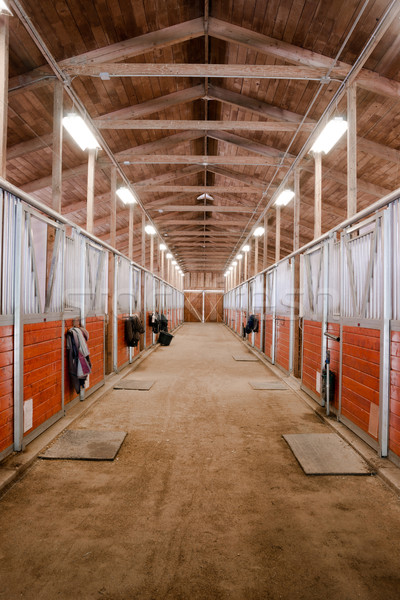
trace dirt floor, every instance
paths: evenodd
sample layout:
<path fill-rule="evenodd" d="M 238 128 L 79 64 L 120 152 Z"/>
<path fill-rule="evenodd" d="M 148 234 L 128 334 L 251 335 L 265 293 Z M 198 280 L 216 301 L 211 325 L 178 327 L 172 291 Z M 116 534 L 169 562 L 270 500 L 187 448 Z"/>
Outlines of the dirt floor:
<path fill-rule="evenodd" d="M 150 391 L 112 391 L 95 404 L 72 428 L 127 431 L 128 435 L 115 462 L 47 461 L 38 459 L 26 475 L 7 492 L 0 501 L 0 599 L 157 600 L 331 600 L 398 600 L 400 596 L 400 499 L 375 476 L 306 477 L 282 437 L 284 433 L 331 432 L 328 428 L 293 391 L 253 391 L 247 382 L 275 377 L 262 363 L 234 362 L 232 353 L 244 353 L 243 345 L 222 325 L 187 324 L 178 331 L 170 347 L 161 347 L 139 366 L 133 377 L 157 382 Z"/>

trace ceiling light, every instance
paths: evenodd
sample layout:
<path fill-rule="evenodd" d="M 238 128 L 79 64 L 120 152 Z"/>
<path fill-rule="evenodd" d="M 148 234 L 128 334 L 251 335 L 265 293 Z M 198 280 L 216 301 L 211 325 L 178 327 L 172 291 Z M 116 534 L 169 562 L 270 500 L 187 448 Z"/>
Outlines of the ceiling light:
<path fill-rule="evenodd" d="M 227 277 L 229 274 L 229 272 L 225 272 L 224 275 L 224 277 Z"/>
<path fill-rule="evenodd" d="M 124 204 L 132 204 L 137 203 L 137 200 L 133 192 L 127 187 L 121 187 L 117 189 L 116 193 L 117 195 L 121 200 Z"/>
<path fill-rule="evenodd" d="M 278 196 L 275 202 L 276 207 L 277 206 L 285 206 L 293 199 L 295 195 L 294 191 L 293 191 L 289 189 L 284 189 Z"/>
<path fill-rule="evenodd" d="M 161 251 L 165 251 L 167 248 L 168 247 L 164 244 L 162 242 L 159 246 L 159 248 Z"/>
<path fill-rule="evenodd" d="M 156 229 L 151 225 L 146 225 L 145 228 L 145 232 L 150 235 L 152 235 L 156 234 Z"/>
<path fill-rule="evenodd" d="M 78 114 L 70 114 L 65 117 L 62 120 L 63 125 L 74 140 L 82 150 L 100 148 L 99 144 L 91 131 L 83 119 Z"/>
<path fill-rule="evenodd" d="M 5 0 L 0 0 L 0 14 L 4 15 L 13 16 L 11 11 L 8 7 L 4 1 Z"/>
<path fill-rule="evenodd" d="M 236 257 L 236 259 L 241 260 L 243 257 L 243 255 L 239 253 Z"/>
<path fill-rule="evenodd" d="M 258 227 L 257 227 L 253 233 L 253 236 L 258 237 L 259 237 L 264 234 L 264 227 L 260 226 Z"/>
<path fill-rule="evenodd" d="M 179 266 L 177 265 L 175 265 L 175 269 L 179 271 Z"/>
<path fill-rule="evenodd" d="M 250 246 L 247 244 L 243 246 L 242 249 L 243 252 L 247 252 L 250 251 Z"/>
<path fill-rule="evenodd" d="M 203 193 L 197 197 L 197 200 L 207 200 L 214 201 L 214 198 L 210 195 L 207 193 Z"/>
<path fill-rule="evenodd" d="M 311 148 L 311 151 L 318 153 L 322 152 L 326 154 L 330 151 L 346 131 L 348 126 L 347 122 L 342 117 L 338 117 L 329 121 Z"/>
<path fill-rule="evenodd" d="M 172 265 L 177 265 L 177 261 L 175 260 L 173 260 L 172 263 Z"/>
<path fill-rule="evenodd" d="M 11 11 L 8 7 L 4 0 L 0 0 L 0 14 L 4 15 L 13 16 Z"/>
<path fill-rule="evenodd" d="M 172 259 L 173 257 L 174 256 L 170 253 L 167 253 L 166 256 L 167 259 Z"/>
<path fill-rule="evenodd" d="M 233 261 L 232 264 L 232 266 L 237 266 L 238 262 L 237 264 L 237 261 Z"/>

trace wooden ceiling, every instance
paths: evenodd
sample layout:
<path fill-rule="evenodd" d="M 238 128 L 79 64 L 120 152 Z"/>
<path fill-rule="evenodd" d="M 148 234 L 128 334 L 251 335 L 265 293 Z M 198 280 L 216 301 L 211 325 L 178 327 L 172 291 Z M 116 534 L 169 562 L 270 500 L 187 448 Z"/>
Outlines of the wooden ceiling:
<path fill-rule="evenodd" d="M 314 227 L 314 161 L 307 141 L 330 103 L 337 96 L 330 114 L 346 116 L 346 95 L 340 91 L 353 66 L 362 58 L 364 67 L 357 73 L 357 209 L 361 209 L 400 186 L 400 2 L 387 0 L 137 0 L 62 0 L 43 2 L 24 0 L 9 3 L 14 16 L 9 19 L 10 41 L 7 179 L 49 206 L 52 202 L 53 106 L 54 83 L 58 78 L 64 82 L 64 113 L 81 107 L 97 132 L 102 146 L 96 160 L 94 234 L 107 242 L 110 237 L 110 176 L 113 159 L 118 165 L 120 182 L 124 173 L 139 196 L 142 207 L 185 271 L 223 271 L 266 213 L 268 225 L 268 256 L 273 261 L 275 242 L 275 211 L 272 198 L 282 181 L 293 187 L 293 162 L 300 170 L 300 245 L 313 239 Z M 345 138 L 322 160 L 322 232 L 326 231 L 346 218 L 347 147 Z M 87 157 L 65 133 L 62 152 L 62 213 L 84 228 L 86 221 Z M 281 256 L 293 250 L 293 205 L 282 209 L 281 232 Z M 116 243 L 118 250 L 128 253 L 129 210 L 118 203 Z M 141 207 L 135 208 L 133 259 L 141 261 Z M 364 57 L 363 53 L 380 23 L 386 22 L 385 31 Z M 213 197 L 209 200 L 197 199 L 205 191 Z"/>

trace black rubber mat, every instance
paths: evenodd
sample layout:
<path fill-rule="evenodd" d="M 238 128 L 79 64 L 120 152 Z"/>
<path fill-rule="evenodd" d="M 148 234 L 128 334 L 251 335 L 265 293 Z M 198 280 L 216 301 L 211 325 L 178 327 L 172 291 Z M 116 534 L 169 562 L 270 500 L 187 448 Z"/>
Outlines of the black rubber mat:
<path fill-rule="evenodd" d="M 154 385 L 154 381 L 144 381 L 129 379 L 122 379 L 119 383 L 114 386 L 114 390 L 133 390 L 146 391 L 150 390 L 153 385 Z"/>
<path fill-rule="evenodd" d="M 126 432 L 108 431 L 78 430 L 65 430 L 56 440 L 39 458 L 48 459 L 94 460 L 99 461 L 107 460 L 108 461 L 114 460 L 127 434 Z"/>
<path fill-rule="evenodd" d="M 336 434 L 324 433 L 308 433 L 306 434 L 289 434 L 283 436 L 306 475 L 372 475 L 374 472 L 358 453 Z"/>

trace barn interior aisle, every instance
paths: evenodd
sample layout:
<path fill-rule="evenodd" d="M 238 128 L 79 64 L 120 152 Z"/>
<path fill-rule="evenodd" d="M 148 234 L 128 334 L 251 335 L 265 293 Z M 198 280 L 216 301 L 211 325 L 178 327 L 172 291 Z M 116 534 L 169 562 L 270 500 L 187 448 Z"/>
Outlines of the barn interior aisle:
<path fill-rule="evenodd" d="M 119 454 L 113 462 L 37 460 L 32 467 L 0 500 L 0 596 L 8 599 L 163 600 L 215 600 L 336 599 L 390 600 L 398 598 L 400 553 L 400 508 L 398 497 L 376 476 L 306 476 L 281 435 L 293 433 L 325 433 L 331 431 L 292 389 L 255 391 L 248 382 L 279 379 L 263 362 L 237 362 L 232 356 L 249 352 L 224 325 L 213 323 L 191 323 L 181 326 L 169 347 L 159 347 L 128 376 L 155 383 L 149 391 L 112 390 L 95 403 L 72 427 L 78 429 L 128 432 Z"/>

